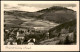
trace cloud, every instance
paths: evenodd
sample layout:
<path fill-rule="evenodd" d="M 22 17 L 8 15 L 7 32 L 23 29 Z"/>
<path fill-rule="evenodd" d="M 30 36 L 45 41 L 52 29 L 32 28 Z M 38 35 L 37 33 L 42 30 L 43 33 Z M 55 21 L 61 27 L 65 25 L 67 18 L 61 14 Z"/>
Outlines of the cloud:
<path fill-rule="evenodd" d="M 25 3 L 17 3 L 13 4 L 9 3 L 5 3 L 7 4 L 4 4 L 4 10 L 15 10 L 26 11 L 33 12 L 47 8 L 51 7 L 52 6 L 64 6 L 71 9 L 75 10 L 75 6 L 77 5 L 73 4 L 44 4 L 46 3 L 42 4 L 31 4 L 27 3 L 29 4 Z"/>
<path fill-rule="evenodd" d="M 24 7 L 20 7 L 19 10 L 24 11 L 34 12 L 42 9 L 43 8 L 34 7 L 22 6 Z"/>
<path fill-rule="evenodd" d="M 4 4 L 4 7 L 8 7 L 8 4 Z"/>
<path fill-rule="evenodd" d="M 77 8 L 75 7 L 66 7 L 69 9 L 73 9 L 71 10 L 77 11 Z"/>
<path fill-rule="evenodd" d="M 18 6 L 26 6 L 28 4 L 18 4 Z"/>
<path fill-rule="evenodd" d="M 8 10 L 6 11 L 12 10 L 16 10 L 25 11 L 34 12 L 42 9 L 42 8 L 31 6 L 26 6 L 28 5 L 23 6 L 21 3 L 21 5 L 17 4 L 11 4 L 13 5 L 9 4 L 4 4 L 4 10 Z"/>
<path fill-rule="evenodd" d="M 19 9 L 18 5 L 14 4 L 4 4 L 4 10 L 8 11 L 11 10 L 18 10 Z"/>

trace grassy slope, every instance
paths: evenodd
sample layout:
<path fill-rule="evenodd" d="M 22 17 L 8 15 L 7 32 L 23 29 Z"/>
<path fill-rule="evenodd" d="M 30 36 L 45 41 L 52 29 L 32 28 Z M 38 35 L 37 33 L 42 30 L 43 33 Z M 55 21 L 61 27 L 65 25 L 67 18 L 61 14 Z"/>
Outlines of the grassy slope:
<path fill-rule="evenodd" d="M 29 13 L 30 12 L 18 11 L 5 11 L 4 15 L 5 13 L 4 18 L 5 16 L 5 24 L 8 24 L 6 26 L 8 30 L 8 27 L 18 26 L 23 25 L 24 26 L 28 26 L 41 27 L 50 27 L 51 26 L 53 27 L 58 24 L 51 22 L 47 20 L 46 21 L 39 19 L 34 18 L 36 17 L 28 16 L 31 15 L 35 15 L 33 16 L 38 15 L 34 13 L 36 12 L 32 13 L 31 12 Z M 27 14 L 28 14 L 28 15 L 24 15 Z M 39 13 L 38 12 L 38 14 L 39 14 Z M 40 14 L 41 14 L 41 13 L 40 12 Z"/>
<path fill-rule="evenodd" d="M 45 40 L 40 42 L 42 44 L 50 45 L 61 44 L 76 44 L 76 20 L 73 20 L 62 24 L 50 29 L 49 31 L 50 35 L 50 39 Z M 60 30 L 65 29 L 63 32 Z M 68 33 L 68 31 L 69 31 L 69 32 Z M 60 33 L 62 34 L 59 34 Z M 64 34 L 63 35 L 63 33 L 64 33 Z"/>
<path fill-rule="evenodd" d="M 56 7 L 52 7 L 45 9 L 44 9 L 40 11 L 37 12 L 45 13 L 39 16 L 38 17 L 38 18 L 51 21 L 57 23 L 61 23 L 66 22 L 72 20 L 76 18 L 76 12 L 70 9 L 68 9 L 64 7 L 54 6 Z"/>

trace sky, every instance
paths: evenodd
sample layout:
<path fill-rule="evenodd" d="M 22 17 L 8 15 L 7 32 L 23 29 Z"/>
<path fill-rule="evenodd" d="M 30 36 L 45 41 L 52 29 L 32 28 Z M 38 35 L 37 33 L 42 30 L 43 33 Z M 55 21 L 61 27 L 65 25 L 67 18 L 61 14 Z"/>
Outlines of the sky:
<path fill-rule="evenodd" d="M 51 3 L 53 4 L 49 3 L 35 3 L 37 4 L 33 3 L 29 3 L 25 2 L 24 3 L 22 2 L 23 3 L 19 2 L 21 3 L 17 2 L 10 3 L 12 2 L 7 2 L 5 3 L 4 4 L 4 10 L 6 11 L 13 10 L 17 10 L 24 11 L 33 12 L 47 8 L 54 6 L 60 6 L 67 7 L 67 8 L 75 10 L 76 9 L 76 5 L 74 4 L 65 4 L 55 3 L 57 4 Z"/>

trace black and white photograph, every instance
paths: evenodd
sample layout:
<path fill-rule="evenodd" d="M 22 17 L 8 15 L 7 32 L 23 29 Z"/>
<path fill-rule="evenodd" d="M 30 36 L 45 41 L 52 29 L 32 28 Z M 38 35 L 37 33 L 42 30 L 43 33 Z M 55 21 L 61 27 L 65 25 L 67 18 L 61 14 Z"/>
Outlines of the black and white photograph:
<path fill-rule="evenodd" d="M 79 50 L 79 2 L 77 1 L 70 1 L 72 2 L 68 1 L 45 1 L 47 2 L 43 1 L 2 1 L 1 4 L 1 50 L 4 51 L 73 51 L 71 50 L 75 51 Z"/>
<path fill-rule="evenodd" d="M 24 3 L 15 2 L 14 4 L 9 3 L 5 2 L 7 3 L 4 3 L 4 15 L 3 13 L 4 17 L 4 35 L 3 33 L 4 41 L 4 45 L 76 45 L 77 41 L 77 19 L 76 4 L 70 4 L 62 3 L 64 4 L 56 3 L 57 4 L 51 3 L 53 4 L 47 3 L 49 4 L 45 3 L 38 3 L 32 4 L 34 3 L 28 3 L 24 2 Z"/>

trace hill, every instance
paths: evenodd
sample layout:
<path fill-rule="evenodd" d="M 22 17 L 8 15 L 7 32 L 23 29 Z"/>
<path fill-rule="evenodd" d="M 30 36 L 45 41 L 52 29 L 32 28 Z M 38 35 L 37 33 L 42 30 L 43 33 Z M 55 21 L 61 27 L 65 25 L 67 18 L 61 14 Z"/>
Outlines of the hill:
<path fill-rule="evenodd" d="M 44 9 L 41 10 L 36 12 L 32 12 L 20 11 L 15 10 L 9 11 L 4 11 L 4 14 L 7 15 L 13 15 L 17 17 L 29 18 L 33 18 L 41 20 L 46 20 L 52 22 L 61 24 L 59 23 L 62 23 L 67 22 L 71 20 L 76 19 L 76 12 L 73 10 L 69 9 L 65 7 L 55 6 L 52 7 Z"/>
<path fill-rule="evenodd" d="M 27 18 L 34 17 L 41 15 L 42 13 L 37 12 L 33 12 L 21 11 L 16 10 L 12 10 L 10 11 L 4 11 L 4 15 L 13 15 L 18 17 L 22 17 L 26 18 L 29 17 Z"/>
<path fill-rule="evenodd" d="M 49 39 L 39 42 L 43 45 L 54 45 L 59 44 L 57 45 L 62 44 L 66 44 L 64 45 L 69 44 L 69 45 L 72 44 L 76 44 L 76 20 L 71 20 L 73 21 L 66 22 L 55 27 L 50 29 L 49 32 Z"/>
<path fill-rule="evenodd" d="M 49 12 L 53 10 L 54 11 L 63 10 L 67 10 L 74 11 L 65 7 L 57 6 L 53 6 L 42 10 L 40 10 L 36 12 L 40 12 L 44 13 Z"/>
<path fill-rule="evenodd" d="M 6 28 L 9 29 L 11 27 L 17 26 L 15 27 L 20 26 L 26 26 L 39 27 L 48 27 L 48 29 L 57 25 L 57 23 L 49 22 L 51 21 L 45 20 L 45 21 L 41 19 L 37 19 L 36 16 L 41 15 L 41 13 L 32 12 L 18 11 L 15 10 L 11 11 L 4 11 L 4 20 Z"/>
<path fill-rule="evenodd" d="M 38 16 L 38 18 L 50 21 L 57 23 L 62 23 L 67 22 L 76 18 L 76 12 L 70 9 L 63 7 L 58 6 L 54 6 L 52 7 L 38 11 L 36 12 L 44 13 L 42 15 Z"/>

